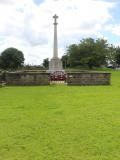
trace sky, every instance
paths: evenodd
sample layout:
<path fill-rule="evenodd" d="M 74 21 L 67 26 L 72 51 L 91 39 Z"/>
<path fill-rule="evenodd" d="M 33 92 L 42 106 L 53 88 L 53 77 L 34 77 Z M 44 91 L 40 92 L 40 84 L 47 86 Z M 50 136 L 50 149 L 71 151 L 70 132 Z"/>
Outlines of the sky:
<path fill-rule="evenodd" d="M 60 58 L 65 52 L 68 45 L 75 43 L 79 43 L 81 39 L 90 37 L 96 39 L 101 38 L 107 39 L 109 43 L 120 47 L 120 20 L 119 16 L 120 4 L 120 0 L 0 0 L 0 53 L 6 49 L 10 47 L 14 47 L 23 52 L 25 57 L 25 64 L 37 65 L 41 64 L 44 58 L 52 58 L 53 54 L 53 33 L 54 29 L 53 22 L 54 22 L 53 15 L 56 14 L 59 16 L 58 21 L 58 53 Z"/>

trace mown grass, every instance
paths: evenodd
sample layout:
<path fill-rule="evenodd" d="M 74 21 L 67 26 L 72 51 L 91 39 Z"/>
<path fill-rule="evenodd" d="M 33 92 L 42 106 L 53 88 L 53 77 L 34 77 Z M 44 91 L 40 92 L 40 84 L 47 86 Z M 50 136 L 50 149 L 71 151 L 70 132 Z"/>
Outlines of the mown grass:
<path fill-rule="evenodd" d="M 0 88 L 0 160 L 119 160 L 120 158 L 120 89 L 120 71 L 112 71 L 112 86 L 85 86 L 81 87 L 77 86 L 76 87 L 58 86 L 36 87 L 10 87 Z"/>

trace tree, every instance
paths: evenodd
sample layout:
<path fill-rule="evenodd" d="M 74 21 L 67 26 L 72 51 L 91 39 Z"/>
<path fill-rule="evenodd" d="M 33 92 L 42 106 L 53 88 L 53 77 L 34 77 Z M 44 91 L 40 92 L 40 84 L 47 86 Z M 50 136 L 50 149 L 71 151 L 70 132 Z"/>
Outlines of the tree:
<path fill-rule="evenodd" d="M 95 57 L 96 57 L 95 54 L 96 53 L 95 50 L 95 43 L 94 39 L 90 38 L 85 39 L 81 40 L 79 46 L 78 44 L 81 56 L 81 58 L 80 62 L 82 66 L 89 66 L 87 67 L 92 68 L 95 64 L 96 66 Z"/>
<path fill-rule="evenodd" d="M 1 68 L 6 69 L 17 69 L 21 67 L 24 63 L 24 56 L 22 52 L 15 48 L 8 48 L 2 52 L 0 56 L 0 64 Z"/>
<path fill-rule="evenodd" d="M 73 44 L 67 47 L 67 51 L 66 55 L 68 56 L 68 64 L 71 66 L 69 67 L 74 67 L 79 65 L 80 63 L 80 53 L 79 48 L 77 44 Z"/>
<path fill-rule="evenodd" d="M 49 58 L 47 58 L 43 60 L 43 67 L 48 68 L 49 66 Z"/>
<path fill-rule="evenodd" d="M 119 67 L 120 65 L 120 47 L 117 47 L 116 50 L 116 57 L 115 55 L 116 63 Z"/>
<path fill-rule="evenodd" d="M 107 66 L 115 68 L 116 66 L 116 47 L 111 44 L 112 45 L 109 45 L 108 51 L 106 56 Z"/>
<path fill-rule="evenodd" d="M 77 45 L 78 44 L 73 44 L 69 46 L 68 46 L 67 50 L 66 55 L 68 55 L 69 62 L 71 67 L 80 66 L 88 66 L 90 68 L 95 67 L 99 67 L 106 64 L 106 55 L 108 51 L 108 45 L 107 41 L 103 39 L 99 39 L 95 40 L 91 38 L 87 38 L 82 40 L 81 40 L 79 44 Z"/>
<path fill-rule="evenodd" d="M 63 64 L 63 68 L 65 68 L 69 67 L 68 56 L 69 55 L 63 55 L 61 59 L 61 60 Z"/>

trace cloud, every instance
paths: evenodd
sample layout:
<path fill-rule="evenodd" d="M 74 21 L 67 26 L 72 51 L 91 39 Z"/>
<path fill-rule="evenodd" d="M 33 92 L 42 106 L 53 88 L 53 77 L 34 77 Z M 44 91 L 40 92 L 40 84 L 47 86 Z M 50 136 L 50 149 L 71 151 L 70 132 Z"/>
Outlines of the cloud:
<path fill-rule="evenodd" d="M 0 5 L 6 5 L 13 4 L 13 1 L 11 0 L 0 0 Z"/>
<path fill-rule="evenodd" d="M 1 16 L 0 23 L 0 52 L 10 46 L 16 47 L 24 52 L 26 60 L 26 63 L 37 64 L 42 63 L 42 59 L 48 57 L 52 57 L 53 35 L 53 19 L 52 17 L 55 13 L 59 15 L 58 22 L 58 29 L 59 51 L 59 56 L 63 56 L 65 46 L 71 43 L 75 43 L 81 39 L 81 38 L 86 37 L 93 36 L 91 37 L 98 36 L 96 37 L 102 36 L 101 31 L 103 27 L 108 21 L 112 19 L 110 13 L 110 9 L 115 7 L 115 3 L 111 2 L 107 2 L 102 0 L 61 0 L 45 0 L 37 6 L 33 0 L 0 0 L 0 18 Z"/>
<path fill-rule="evenodd" d="M 109 25 L 104 28 L 106 29 L 104 30 L 109 31 L 113 34 L 117 36 L 120 36 L 120 24 L 115 24 L 117 25 Z"/>

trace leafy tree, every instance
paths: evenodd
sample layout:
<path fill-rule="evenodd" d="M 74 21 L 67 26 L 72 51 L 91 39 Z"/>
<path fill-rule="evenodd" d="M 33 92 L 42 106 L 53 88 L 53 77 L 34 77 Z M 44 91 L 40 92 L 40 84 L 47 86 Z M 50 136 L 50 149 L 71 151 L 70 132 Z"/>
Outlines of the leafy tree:
<path fill-rule="evenodd" d="M 94 39 L 90 38 L 86 39 L 84 39 L 80 41 L 79 48 L 81 56 L 81 60 L 80 61 L 82 66 L 89 66 L 87 67 L 92 68 L 93 64 L 95 65 L 95 44 Z"/>
<path fill-rule="evenodd" d="M 101 65 L 105 65 L 106 63 L 106 55 L 108 46 L 107 41 L 103 39 L 99 39 L 95 40 L 91 38 L 87 38 L 89 39 L 83 39 L 79 45 L 80 47 L 80 53 L 82 48 L 82 53 L 83 51 L 82 55 L 84 52 L 84 56 L 81 58 L 84 60 L 82 60 L 89 68 L 96 67 L 100 67 Z"/>
<path fill-rule="evenodd" d="M 24 56 L 22 52 L 15 48 L 8 48 L 2 52 L 0 56 L 0 64 L 1 68 L 6 69 L 17 69 L 21 67 L 24 63 Z"/>
<path fill-rule="evenodd" d="M 63 55 L 61 59 L 63 64 L 63 68 L 65 68 L 69 67 L 68 56 L 69 55 Z"/>
<path fill-rule="evenodd" d="M 120 65 L 120 47 L 117 47 L 116 50 L 116 57 L 115 55 L 116 63 L 119 67 Z"/>
<path fill-rule="evenodd" d="M 78 44 L 73 44 L 69 46 L 68 46 L 66 54 L 68 56 L 69 62 L 71 67 L 80 66 L 78 65 L 84 66 L 88 66 L 90 68 L 95 67 L 93 66 L 97 67 L 101 67 L 99 66 L 107 64 L 106 63 L 106 55 L 108 51 L 108 45 L 107 41 L 103 39 L 99 39 L 95 40 L 91 38 L 88 38 L 81 40 L 79 44 L 77 45 Z"/>
<path fill-rule="evenodd" d="M 68 62 L 70 65 L 70 67 L 78 66 L 80 63 L 80 56 L 79 52 L 80 54 L 78 45 L 74 44 L 73 44 L 67 47 L 67 54 L 66 54 L 68 57 Z"/>
<path fill-rule="evenodd" d="M 47 58 L 43 60 L 43 67 L 48 68 L 49 66 L 49 58 Z"/>
<path fill-rule="evenodd" d="M 2 68 L 1 63 L 2 65 L 1 57 L 0 55 L 0 68 Z"/>
<path fill-rule="evenodd" d="M 110 46 L 109 44 L 109 48 L 106 56 L 107 65 L 113 67 L 113 68 L 116 67 L 116 47 L 111 44 Z"/>

